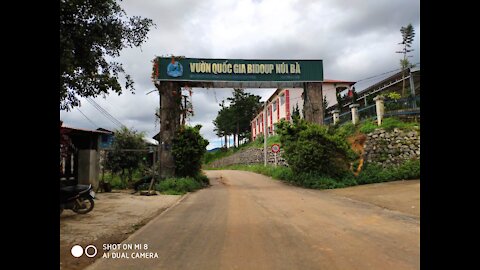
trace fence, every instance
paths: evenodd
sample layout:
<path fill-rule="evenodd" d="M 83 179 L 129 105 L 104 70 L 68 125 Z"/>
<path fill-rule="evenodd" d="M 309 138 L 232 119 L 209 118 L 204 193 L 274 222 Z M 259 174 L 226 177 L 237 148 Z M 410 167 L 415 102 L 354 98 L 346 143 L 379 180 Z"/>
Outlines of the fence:
<path fill-rule="evenodd" d="M 376 119 L 377 117 L 376 109 L 376 105 L 374 104 L 359 109 L 358 112 L 360 121 L 365 120 L 372 119 Z"/>
<path fill-rule="evenodd" d="M 330 117 L 325 117 L 324 120 L 324 124 L 327 125 L 333 124 L 333 116 L 328 116 Z"/>
<path fill-rule="evenodd" d="M 352 120 L 352 116 L 351 111 L 350 111 L 343 113 L 339 115 L 339 124 L 341 124 Z"/>
<path fill-rule="evenodd" d="M 420 113 L 420 96 L 404 98 L 394 101 L 396 100 L 385 101 L 385 117 L 398 116 L 402 117 L 405 116 L 409 117 L 410 116 L 417 117 Z"/>
<path fill-rule="evenodd" d="M 409 97 L 396 100 L 386 100 L 384 103 L 384 117 L 398 116 L 401 117 L 416 117 L 420 115 L 420 96 L 416 96 L 414 97 Z M 376 104 L 367 106 L 358 109 L 358 116 L 360 121 L 363 121 L 371 119 L 377 119 Z M 351 111 L 339 114 L 339 125 L 347 122 L 352 121 L 352 115 Z M 324 119 L 324 124 L 329 125 L 333 124 L 333 116 L 329 116 Z"/>

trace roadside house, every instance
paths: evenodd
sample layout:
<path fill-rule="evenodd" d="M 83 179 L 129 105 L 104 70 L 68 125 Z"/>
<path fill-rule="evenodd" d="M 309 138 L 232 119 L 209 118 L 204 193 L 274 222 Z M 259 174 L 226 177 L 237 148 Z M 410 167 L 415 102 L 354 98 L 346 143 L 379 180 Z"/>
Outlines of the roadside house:
<path fill-rule="evenodd" d="M 99 130 L 92 130 L 76 128 L 64 126 L 61 121 L 60 130 L 61 137 L 60 144 L 60 175 L 61 185 L 90 184 L 96 189 L 99 183 L 98 178 L 100 167 L 100 161 L 99 157 L 100 143 L 102 139 L 102 135 L 111 135 L 111 132 Z"/>

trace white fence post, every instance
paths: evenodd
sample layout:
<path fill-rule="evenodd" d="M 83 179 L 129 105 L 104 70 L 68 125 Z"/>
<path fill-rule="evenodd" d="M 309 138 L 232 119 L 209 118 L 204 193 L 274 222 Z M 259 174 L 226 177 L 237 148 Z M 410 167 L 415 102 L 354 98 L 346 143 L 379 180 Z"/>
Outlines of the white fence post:
<path fill-rule="evenodd" d="M 384 114 L 384 101 L 385 97 L 380 95 L 374 98 L 375 103 L 376 101 L 376 106 L 377 122 L 378 126 L 380 126 L 382 122 Z"/>
<path fill-rule="evenodd" d="M 355 125 L 359 122 L 359 118 L 358 111 L 359 104 L 353 104 L 348 107 L 351 108 L 352 119 L 352 123 Z"/>
<path fill-rule="evenodd" d="M 336 124 L 339 122 L 339 116 L 340 110 L 336 109 L 332 111 L 333 117 L 333 123 Z"/>

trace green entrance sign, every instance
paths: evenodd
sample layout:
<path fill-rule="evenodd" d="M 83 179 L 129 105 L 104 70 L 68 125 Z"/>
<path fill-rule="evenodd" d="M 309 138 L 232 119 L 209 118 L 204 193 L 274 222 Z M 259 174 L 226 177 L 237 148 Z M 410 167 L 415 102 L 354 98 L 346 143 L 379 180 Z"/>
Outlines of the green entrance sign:
<path fill-rule="evenodd" d="M 157 57 L 154 61 L 153 74 L 152 79 L 160 81 L 196 81 L 200 82 L 223 81 L 248 82 L 319 82 L 323 81 L 323 60 L 265 60 L 219 59 L 192 58 L 176 57 Z"/>

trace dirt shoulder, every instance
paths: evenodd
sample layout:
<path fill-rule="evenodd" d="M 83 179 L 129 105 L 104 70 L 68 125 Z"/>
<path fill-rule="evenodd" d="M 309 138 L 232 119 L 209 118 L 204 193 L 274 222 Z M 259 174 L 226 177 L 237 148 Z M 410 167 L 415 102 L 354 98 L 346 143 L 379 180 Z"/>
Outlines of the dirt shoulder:
<path fill-rule="evenodd" d="M 175 204 L 182 196 L 174 195 L 141 196 L 137 194 L 129 194 L 133 191 L 130 190 L 126 191 L 115 191 L 111 193 L 98 193 L 95 202 L 95 207 L 92 212 L 84 215 L 77 214 L 70 210 L 65 210 L 60 217 L 60 269 L 65 270 L 72 270 L 83 269 L 97 259 L 99 255 L 93 258 L 89 258 L 84 255 L 79 258 L 73 257 L 70 252 L 72 246 L 78 244 L 83 247 L 92 244 L 99 248 L 104 244 L 120 243 L 130 235 L 166 209 Z"/>
<path fill-rule="evenodd" d="M 360 201 L 371 203 L 381 207 L 405 213 L 419 217 L 420 215 L 420 180 L 407 180 L 403 181 L 396 181 L 356 186 L 340 189 L 328 190 L 324 191 Z"/>

